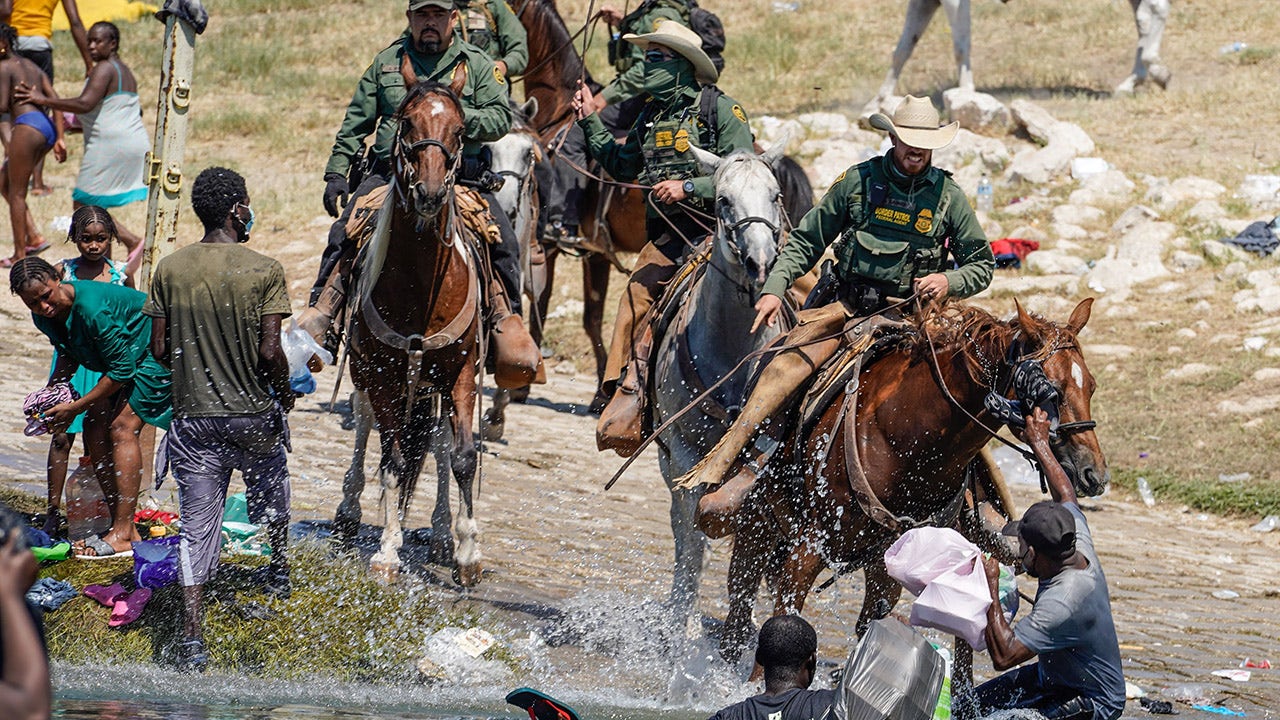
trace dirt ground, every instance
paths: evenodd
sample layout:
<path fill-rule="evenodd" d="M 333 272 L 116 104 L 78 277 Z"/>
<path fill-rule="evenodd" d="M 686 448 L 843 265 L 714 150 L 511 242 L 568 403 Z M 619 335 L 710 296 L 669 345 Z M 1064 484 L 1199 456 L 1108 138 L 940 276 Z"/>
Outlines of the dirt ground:
<path fill-rule="evenodd" d="M 489 444 L 483 458 L 484 478 L 477 505 L 487 572 L 481 587 L 458 598 L 496 611 L 504 624 L 537 626 L 539 618 L 572 605 L 618 597 L 662 599 L 667 591 L 671 550 L 667 494 L 652 458 L 645 458 L 609 493 L 601 488 L 620 460 L 594 451 L 594 418 L 584 414 L 594 383 L 564 366 L 551 368 L 551 383 L 536 389 L 529 403 L 510 408 L 506 440 Z M 1233 683 L 1211 675 L 1211 671 L 1237 667 L 1244 658 L 1280 660 L 1280 533 L 1251 533 L 1248 522 L 1203 515 L 1160 503 L 1153 508 L 1114 494 L 1085 504 L 1109 581 L 1127 679 L 1152 693 L 1187 683 L 1209 686 L 1208 694 L 1256 717 L 1275 717 L 1280 703 L 1280 671 L 1255 670 L 1248 683 Z M 301 400 L 292 416 L 294 447 L 291 463 L 295 519 L 326 519 L 333 515 L 348 460 L 351 433 L 342 429 L 342 415 L 325 411 L 335 374 L 328 370 L 317 393 Z M 29 323 L 16 297 L 0 297 L 0 329 L 7 337 L 2 354 L 11 380 L 0 387 L 0 407 L 16 408 L 23 394 L 41 383 L 47 371 L 47 346 Z M 847 652 L 860 595 L 860 580 L 842 578 L 835 587 L 813 598 L 805 613 L 818 625 L 825 658 L 839 662 Z M 5 484 L 37 493 L 42 491 L 44 440 L 24 437 L 16 420 L 0 428 L 0 456 Z M 725 540 L 712 545 L 711 562 L 702 587 L 701 610 L 710 617 L 724 617 L 724 579 L 731 545 Z M 428 525 L 434 484 L 428 467 L 408 527 Z M 590 684 L 604 679 L 589 670 L 604 667 L 587 651 L 574 682 Z M 376 484 L 365 491 L 365 521 L 378 523 Z M 303 279 L 310 264 L 292 263 L 287 247 L 282 254 L 293 280 Z M 1023 507 L 1037 499 L 1037 487 L 1017 484 L 1016 497 Z M 979 675 L 991 673 L 989 662 L 979 657 Z M 1225 589 L 1239 596 L 1223 600 L 1212 594 Z M 168 504 L 172 481 L 157 497 Z M 367 468 L 375 469 L 377 453 L 372 451 Z M 768 605 L 762 600 L 757 618 L 762 620 Z M 1034 594 L 1034 587 L 1024 579 L 1024 591 Z"/>

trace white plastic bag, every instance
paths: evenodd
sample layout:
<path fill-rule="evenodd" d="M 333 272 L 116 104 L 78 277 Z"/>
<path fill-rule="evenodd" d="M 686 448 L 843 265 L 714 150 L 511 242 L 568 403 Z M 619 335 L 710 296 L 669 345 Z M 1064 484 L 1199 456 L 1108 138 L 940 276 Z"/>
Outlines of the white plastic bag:
<path fill-rule="evenodd" d="M 965 639 L 974 649 L 980 651 L 986 648 L 984 635 L 987 622 L 987 612 L 992 602 L 990 591 L 981 556 L 975 556 L 972 560 L 935 577 L 922 592 L 913 605 L 910 621 L 913 626 L 934 628 Z"/>
<path fill-rule="evenodd" d="M 332 364 L 333 360 L 332 355 L 321 346 L 305 331 L 298 327 L 295 320 L 290 319 L 287 327 L 281 329 L 281 344 L 287 358 L 291 379 L 307 377 L 310 373 L 306 365 L 312 355 L 316 355 L 326 365 Z"/>
<path fill-rule="evenodd" d="M 980 555 L 979 549 L 953 529 L 926 526 L 907 530 L 885 553 L 884 559 L 888 574 L 914 595 L 919 596 L 928 584 L 940 575 L 971 561 Z"/>

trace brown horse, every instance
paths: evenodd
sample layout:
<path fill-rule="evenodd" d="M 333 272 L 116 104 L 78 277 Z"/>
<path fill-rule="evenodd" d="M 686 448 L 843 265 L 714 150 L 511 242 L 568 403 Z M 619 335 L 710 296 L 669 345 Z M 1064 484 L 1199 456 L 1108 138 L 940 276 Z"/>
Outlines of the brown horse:
<path fill-rule="evenodd" d="M 866 590 L 856 629 L 860 636 L 870 621 L 889 615 L 903 589 L 885 573 L 883 551 L 913 523 L 951 525 L 966 488 L 965 469 L 992 437 L 992 421 L 983 404 L 988 392 L 1011 397 L 1013 368 L 1024 361 L 1036 362 L 1059 395 L 1060 430 L 1055 452 L 1082 497 L 1103 492 L 1110 477 L 1090 419 L 1090 400 L 1095 387 L 1076 337 L 1090 315 L 1092 298 L 1076 306 L 1065 326 L 1030 316 L 1019 307 L 1016 318 L 1002 322 L 975 306 L 949 306 L 916 322 L 907 340 L 861 370 L 851 410 L 841 413 L 841 401 L 825 409 L 812 430 L 784 442 L 739 515 L 728 580 L 730 607 L 720 648 L 727 658 L 737 658 L 752 632 L 752 608 L 761 579 L 768 573 L 773 581 L 775 614 L 801 611 L 816 577 L 827 566 L 841 572 L 864 569 Z"/>
<path fill-rule="evenodd" d="M 481 577 L 472 492 L 477 464 L 471 421 L 476 403 L 479 313 L 479 280 L 476 261 L 455 228 L 454 181 L 462 152 L 463 108 L 458 98 L 465 83 L 466 66 L 458 66 L 449 87 L 431 81 L 418 82 L 407 57 L 401 69 L 408 91 L 395 117 L 398 124 L 392 152 L 394 172 L 377 231 L 362 252 L 357 289 L 352 297 L 348 338 L 353 381 L 356 387 L 357 440 L 353 461 L 344 481 L 344 497 L 334 522 L 338 537 L 351 540 L 360 522 L 359 496 L 364 486 L 364 447 L 372 422 L 376 422 L 381 444 L 380 478 L 385 519 L 381 546 L 370 562 L 375 572 L 393 578 L 400 569 L 401 521 L 410 505 L 428 446 L 435 453 L 439 483 L 432 520 L 431 561 L 455 566 L 455 550 L 450 530 L 449 480 L 455 476 L 463 504 L 454 529 L 458 537 L 454 578 L 463 585 L 474 585 Z"/>
<path fill-rule="evenodd" d="M 596 363 L 598 385 L 591 411 L 598 412 L 609 401 L 601 386 L 607 356 L 602 327 L 611 266 L 618 252 L 637 253 L 647 244 L 644 191 L 594 181 L 589 183 L 581 201 L 580 233 L 595 245 L 610 249 L 608 255 L 592 251 L 583 255 L 584 308 L 583 327 L 590 340 Z M 564 162 L 554 157 L 556 137 L 575 119 L 571 99 L 580 79 L 598 93 L 600 86 L 586 69 L 554 0 L 521 0 L 515 9 L 528 34 L 529 48 L 528 68 L 522 80 L 526 97 L 537 99 L 537 111 L 531 122 L 551 152 L 549 162 Z M 797 222 L 813 205 L 812 187 L 802 168 L 792 159 L 784 156 L 775 164 L 787 217 Z M 556 259 L 560 251 L 552 245 L 547 254 L 547 283 L 538 302 L 539 317 L 545 317 L 553 286 Z M 541 331 L 538 327 L 534 340 L 541 340 Z"/>

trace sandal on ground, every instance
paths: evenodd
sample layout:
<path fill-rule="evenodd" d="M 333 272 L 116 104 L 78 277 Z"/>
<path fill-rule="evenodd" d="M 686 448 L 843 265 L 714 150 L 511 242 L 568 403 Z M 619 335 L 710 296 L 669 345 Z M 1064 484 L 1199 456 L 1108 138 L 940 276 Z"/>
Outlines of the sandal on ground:
<path fill-rule="evenodd" d="M 27 246 L 26 251 L 27 255 L 37 255 L 52 247 L 52 242 L 48 240 L 44 240 L 44 241 L 32 246 Z"/>
<path fill-rule="evenodd" d="M 10 268 L 17 262 L 22 258 L 8 257 L 6 258 L 0 259 L 0 269 L 6 269 Z"/>
<path fill-rule="evenodd" d="M 83 540 L 83 545 L 80 550 L 75 556 L 78 560 L 94 561 L 98 560 L 130 558 L 134 554 L 132 549 L 118 551 L 100 537 L 92 536 Z M 83 554 L 84 550 L 90 550 L 95 554 L 91 555 Z"/>
<path fill-rule="evenodd" d="M 104 606 L 109 608 L 113 608 L 116 602 L 124 597 L 128 592 L 121 583 L 115 583 L 109 586 L 94 584 L 86 586 L 82 591 L 83 595 L 92 599 Z"/>
<path fill-rule="evenodd" d="M 115 601 L 108 625 L 112 627 L 120 627 L 132 623 L 141 616 L 152 596 L 152 590 L 145 588 L 140 588 L 124 595 Z"/>

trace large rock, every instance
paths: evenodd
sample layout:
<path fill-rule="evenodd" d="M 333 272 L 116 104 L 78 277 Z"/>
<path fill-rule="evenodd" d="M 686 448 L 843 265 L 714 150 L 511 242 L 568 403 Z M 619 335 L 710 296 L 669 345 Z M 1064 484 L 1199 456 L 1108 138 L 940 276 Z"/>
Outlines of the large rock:
<path fill-rule="evenodd" d="M 1203 363 L 1188 363 L 1177 368 L 1169 370 L 1164 373 L 1164 377 L 1172 379 L 1190 379 L 1204 376 L 1216 372 L 1218 368 L 1215 366 Z"/>
<path fill-rule="evenodd" d="M 1044 275 L 1055 275 L 1066 274 L 1080 276 L 1087 274 L 1089 270 L 1088 263 L 1078 256 L 1057 250 L 1041 250 L 1032 253 L 1027 257 L 1025 264 L 1028 269 Z"/>
<path fill-rule="evenodd" d="M 1090 226 L 1101 222 L 1105 216 L 1104 212 L 1098 208 L 1082 205 L 1069 204 L 1056 207 L 1053 211 L 1053 220 L 1058 223 L 1067 223 L 1079 226 Z"/>
<path fill-rule="evenodd" d="M 1069 168 L 1071 160 L 1075 157 L 1075 152 L 1064 145 L 1051 145 L 1038 149 L 1029 148 L 1016 153 L 1005 175 L 1006 180 L 1015 183 L 1021 182 L 1035 185 L 1044 184 L 1066 172 Z"/>
<path fill-rule="evenodd" d="M 1021 225 L 1016 228 L 1010 233 L 1009 237 L 1025 239 L 1042 243 L 1046 242 L 1049 238 L 1048 234 L 1040 228 L 1030 225 Z M 1061 250 L 1070 249 L 1063 247 L 1061 243 L 1056 248 Z"/>
<path fill-rule="evenodd" d="M 1087 155 L 1095 150 L 1095 144 L 1085 131 L 1076 124 L 1055 119 L 1045 110 L 1031 101 L 1019 98 L 1013 101 L 1010 107 L 1015 122 L 1026 130 L 1029 136 L 1042 145 L 1049 146 L 1056 144 L 1064 145 L 1073 151 L 1073 155 Z"/>
<path fill-rule="evenodd" d="M 1053 222 L 1050 229 L 1053 235 L 1061 240 L 1069 241 L 1086 239 L 1089 235 L 1088 231 L 1078 225 L 1061 222 Z"/>
<path fill-rule="evenodd" d="M 1089 176 L 1081 180 L 1079 188 L 1071 193 L 1069 200 L 1072 204 L 1109 207 L 1123 204 L 1128 202 L 1136 186 L 1122 171 L 1112 169 L 1100 174 Z"/>
<path fill-rule="evenodd" d="M 1237 190 L 1235 196 L 1260 209 L 1271 210 L 1280 209 L 1280 175 L 1246 175 L 1243 182 Z"/>
<path fill-rule="evenodd" d="M 1177 227 L 1173 223 L 1163 222 L 1149 222 L 1137 225 L 1121 238 L 1116 256 L 1118 260 L 1127 261 L 1133 265 L 1132 282 L 1136 284 L 1168 275 L 1169 272 L 1161 262 L 1166 246 L 1176 233 Z"/>
<path fill-rule="evenodd" d="M 1012 125 L 1012 116 L 1008 108 L 996 98 L 990 95 L 960 88 L 953 88 L 943 92 L 943 103 L 952 120 L 959 122 L 960 127 L 974 132 L 988 134 L 1004 134 Z"/>
<path fill-rule="evenodd" d="M 797 146 L 807 138 L 807 132 L 803 126 L 794 119 L 783 119 L 769 115 L 751 117 L 751 126 L 756 135 L 757 140 L 766 146 L 770 146 L 785 134 L 789 135 L 792 146 Z"/>
<path fill-rule="evenodd" d="M 1187 202 L 1214 199 L 1226 192 L 1226 188 L 1217 182 L 1203 178 L 1191 176 L 1179 178 L 1170 182 L 1157 181 L 1148 191 L 1145 196 L 1145 201 L 1151 204 L 1158 211 L 1167 212 Z"/>
<path fill-rule="evenodd" d="M 813 138 L 830 137 L 841 135 L 851 128 L 851 124 L 848 118 L 842 114 L 830 112 L 815 112 L 798 115 L 795 119 L 807 132 L 809 137 Z"/>
<path fill-rule="evenodd" d="M 859 114 L 859 118 L 858 122 L 861 127 L 870 128 L 869 119 L 871 115 L 878 112 L 891 116 L 904 99 L 904 96 L 895 95 L 891 95 L 887 97 L 876 97 L 871 99 L 862 109 Z"/>
<path fill-rule="evenodd" d="M 1205 265 L 1205 260 L 1203 256 L 1180 250 L 1178 250 L 1173 253 L 1169 263 L 1174 272 L 1188 272 L 1197 270 Z"/>
<path fill-rule="evenodd" d="M 829 187 L 841 173 L 845 172 L 848 168 L 876 155 L 876 150 L 859 142 L 840 139 L 830 139 L 821 141 L 807 140 L 801 147 L 801 156 L 817 154 L 810 164 L 810 173 L 816 185 L 823 188 Z"/>
<path fill-rule="evenodd" d="M 1111 233 L 1117 235 L 1122 234 L 1139 224 L 1159 219 L 1159 214 L 1144 206 L 1140 205 L 1136 205 L 1129 208 L 1113 223 L 1110 229 Z"/>
<path fill-rule="evenodd" d="M 1201 245 L 1202 254 L 1209 260 L 1216 263 L 1223 263 L 1246 262 L 1253 259 L 1252 255 L 1238 247 L 1214 240 L 1204 240 Z"/>
<path fill-rule="evenodd" d="M 1054 204 L 1049 198 L 1037 195 L 1029 195 L 1007 205 L 1001 210 L 1004 214 L 1016 217 L 1037 213 L 1042 210 L 1049 208 Z"/>
<path fill-rule="evenodd" d="M 986 293 L 1004 292 L 1017 296 L 1027 294 L 1049 293 L 1063 295 L 1071 295 L 1077 291 L 1080 279 L 1077 275 L 1062 274 L 1054 275 L 1026 276 L 997 274 Z"/>
<path fill-rule="evenodd" d="M 1204 199 L 1196 203 L 1187 213 L 1187 217 L 1198 225 L 1204 227 L 1214 227 L 1227 217 L 1227 211 L 1214 199 Z"/>
<path fill-rule="evenodd" d="M 1259 312 L 1270 314 L 1280 312 L 1280 285 L 1272 285 L 1259 288 L 1242 290 L 1234 294 L 1232 299 L 1238 312 Z"/>
<path fill-rule="evenodd" d="M 950 144 L 933 152 L 933 164 L 944 169 L 956 170 L 976 161 L 989 173 L 1000 172 L 1011 160 L 1011 155 L 1005 143 L 995 138 L 981 136 L 962 128 Z"/>

